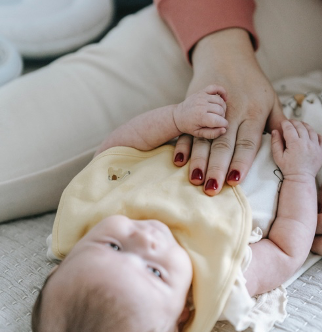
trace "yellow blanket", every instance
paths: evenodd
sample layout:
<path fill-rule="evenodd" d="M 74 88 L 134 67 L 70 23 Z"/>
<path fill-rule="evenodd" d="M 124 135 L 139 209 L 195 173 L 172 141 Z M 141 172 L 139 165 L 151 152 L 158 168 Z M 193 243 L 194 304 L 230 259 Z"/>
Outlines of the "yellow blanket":
<path fill-rule="evenodd" d="M 251 230 L 251 212 L 246 199 L 239 187 L 230 187 L 226 185 L 219 196 L 211 197 L 204 194 L 201 187 L 190 184 L 188 180 L 188 165 L 180 168 L 172 163 L 173 147 L 168 145 L 148 152 L 139 151 L 129 147 L 115 147 L 104 152 L 98 156 L 81 172 L 75 177 L 63 193 L 54 225 L 52 248 L 54 254 L 63 260 L 78 240 L 107 215 L 122 214 L 134 219 L 157 219 L 168 225 L 179 243 L 187 250 L 192 261 L 194 274 L 192 286 L 195 311 L 185 331 L 204 332 L 211 331 L 221 312 L 235 280 L 237 271 L 243 258 Z"/>

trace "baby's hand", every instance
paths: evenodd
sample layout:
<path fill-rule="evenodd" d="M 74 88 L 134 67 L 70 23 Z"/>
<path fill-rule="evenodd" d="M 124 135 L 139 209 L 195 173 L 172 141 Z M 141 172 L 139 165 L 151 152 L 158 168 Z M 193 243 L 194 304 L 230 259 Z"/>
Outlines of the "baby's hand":
<path fill-rule="evenodd" d="M 173 114 L 175 124 L 180 132 L 192 135 L 196 137 L 202 137 L 208 139 L 213 139 L 225 133 L 229 122 L 224 118 L 226 110 L 226 93 L 224 88 L 214 85 L 210 85 L 204 89 L 190 96 L 176 107 Z"/>
<path fill-rule="evenodd" d="M 281 123 L 285 145 L 283 143 L 282 138 L 279 132 L 275 130 L 272 133 L 272 151 L 274 160 L 281 170 L 285 178 L 293 179 L 299 181 L 304 177 L 315 177 L 322 165 L 322 137 L 316 133 L 310 125 L 294 120 L 286 120 Z"/>

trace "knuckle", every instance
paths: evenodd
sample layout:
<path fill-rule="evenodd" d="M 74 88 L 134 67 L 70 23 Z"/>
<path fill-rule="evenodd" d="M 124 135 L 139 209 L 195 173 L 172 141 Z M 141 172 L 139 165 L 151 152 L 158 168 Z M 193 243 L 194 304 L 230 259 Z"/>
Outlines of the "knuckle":
<path fill-rule="evenodd" d="M 249 168 L 249 163 L 245 160 L 238 158 L 235 157 L 231 164 L 232 167 L 240 170 L 244 170 Z"/>
<path fill-rule="evenodd" d="M 207 172 L 208 175 L 222 173 L 226 172 L 225 171 L 225 170 L 223 166 L 224 165 L 214 164 L 210 164 L 212 165 L 208 165 Z"/>
<path fill-rule="evenodd" d="M 188 148 L 190 149 L 192 145 L 192 140 L 191 136 L 187 135 L 181 135 L 178 139 L 176 143 L 176 148 Z"/>
<path fill-rule="evenodd" d="M 199 155 L 192 155 L 191 158 L 191 164 L 203 165 L 204 164 L 207 162 L 205 158 L 205 156 Z"/>
<path fill-rule="evenodd" d="M 181 148 L 184 147 L 184 148 L 188 146 L 189 147 L 192 145 L 188 142 L 181 141 L 177 141 L 176 146 L 177 148 Z"/>
<path fill-rule="evenodd" d="M 209 143 L 208 139 L 207 139 L 203 137 L 196 137 L 194 140 L 194 145 L 209 145 Z"/>
<path fill-rule="evenodd" d="M 226 138 L 221 136 L 222 137 L 218 140 L 214 140 L 211 147 L 211 150 L 232 150 L 233 148 L 233 146 L 229 139 Z"/>
<path fill-rule="evenodd" d="M 257 147 L 255 143 L 255 142 L 250 139 L 240 139 L 236 141 L 236 148 L 240 148 L 246 150 L 255 150 Z"/>

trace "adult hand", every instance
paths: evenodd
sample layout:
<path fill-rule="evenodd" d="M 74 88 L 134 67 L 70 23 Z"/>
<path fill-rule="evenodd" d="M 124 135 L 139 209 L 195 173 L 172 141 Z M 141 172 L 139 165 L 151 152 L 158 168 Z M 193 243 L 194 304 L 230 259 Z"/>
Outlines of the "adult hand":
<path fill-rule="evenodd" d="M 198 185 L 204 184 L 204 192 L 211 196 L 219 194 L 226 179 L 229 185 L 237 185 L 245 178 L 252 164 L 261 143 L 261 137 L 267 121 L 267 130 L 277 129 L 281 131 L 280 124 L 284 117 L 281 106 L 272 86 L 260 68 L 255 57 L 254 52 L 248 33 L 244 29 L 234 28 L 220 31 L 205 37 L 197 44 L 192 56 L 193 69 L 194 71 L 192 80 L 188 90 L 188 95 L 210 84 L 217 84 L 223 86 L 227 93 L 227 105 L 226 118 L 229 124 L 226 133 L 211 142 L 207 140 L 184 135 L 179 138 L 174 153 L 174 161 L 177 166 L 183 166 L 188 160 L 191 151 L 190 175 L 191 184 Z"/>

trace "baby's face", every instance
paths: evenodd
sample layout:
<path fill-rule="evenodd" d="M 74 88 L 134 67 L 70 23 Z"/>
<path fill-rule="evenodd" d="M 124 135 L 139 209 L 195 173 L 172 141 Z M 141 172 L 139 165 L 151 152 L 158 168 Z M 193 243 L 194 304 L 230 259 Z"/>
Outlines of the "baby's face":
<path fill-rule="evenodd" d="M 187 294 L 192 280 L 192 267 L 190 259 L 185 250 L 179 245 L 166 225 L 156 220 L 148 220 L 140 221 L 117 215 L 106 218 L 94 227 L 77 243 L 63 263 L 68 263 L 68 269 L 75 272 L 82 265 L 82 273 L 89 273 L 89 278 L 97 278 L 99 282 L 106 282 L 106 289 L 113 292 L 122 301 L 132 303 L 141 318 L 137 317 L 132 330 L 146 330 L 139 327 L 139 321 L 148 325 L 150 320 L 159 327 L 164 324 L 165 320 L 177 322 L 185 306 Z"/>

